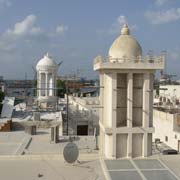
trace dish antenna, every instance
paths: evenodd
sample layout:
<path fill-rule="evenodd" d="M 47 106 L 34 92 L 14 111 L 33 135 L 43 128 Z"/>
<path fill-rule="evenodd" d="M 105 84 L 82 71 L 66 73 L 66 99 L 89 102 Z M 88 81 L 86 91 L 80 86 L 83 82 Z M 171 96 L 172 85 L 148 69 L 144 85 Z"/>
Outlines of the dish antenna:
<path fill-rule="evenodd" d="M 69 143 L 64 147 L 63 154 L 64 160 L 68 163 L 72 164 L 73 163 L 77 160 L 79 155 L 79 151 L 77 145 L 75 143 L 71 142 Z"/>

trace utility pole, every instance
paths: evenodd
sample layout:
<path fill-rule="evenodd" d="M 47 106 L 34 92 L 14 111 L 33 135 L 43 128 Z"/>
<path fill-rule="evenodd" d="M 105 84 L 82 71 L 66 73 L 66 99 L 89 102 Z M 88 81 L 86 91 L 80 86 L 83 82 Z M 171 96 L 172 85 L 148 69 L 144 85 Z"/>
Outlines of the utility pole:
<path fill-rule="evenodd" d="M 69 107 L 69 103 L 68 92 L 68 80 L 67 78 L 66 85 L 66 89 L 67 101 L 66 112 L 67 126 L 67 135 L 69 135 L 68 132 L 68 128 L 69 124 L 67 123 L 69 123 L 69 119 L 68 115 L 69 111 L 68 112 Z"/>

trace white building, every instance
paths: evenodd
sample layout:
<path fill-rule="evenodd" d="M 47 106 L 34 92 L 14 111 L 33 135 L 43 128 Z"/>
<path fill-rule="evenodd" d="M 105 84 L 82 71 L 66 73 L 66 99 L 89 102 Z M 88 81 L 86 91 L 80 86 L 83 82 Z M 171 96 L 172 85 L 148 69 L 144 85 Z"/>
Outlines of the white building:
<path fill-rule="evenodd" d="M 176 113 L 165 112 L 154 109 L 153 114 L 153 119 L 154 123 L 153 123 L 155 128 L 155 132 L 153 135 L 153 139 L 160 139 L 161 142 L 163 142 L 172 148 L 177 150 L 180 151 L 180 114 Z"/>
<path fill-rule="evenodd" d="M 179 100 L 180 100 L 180 85 L 160 85 L 159 90 L 160 88 L 159 95 L 160 97 L 164 97 L 170 100 L 171 101 L 176 100 L 174 99 Z"/>
<path fill-rule="evenodd" d="M 99 130 L 99 98 L 97 97 L 79 97 L 69 96 L 70 110 L 72 111 L 71 113 L 73 117 L 71 125 L 72 130 L 73 128 L 74 134 L 81 135 L 91 135 L 98 134 Z M 70 123 L 70 120 L 69 121 Z"/>
<path fill-rule="evenodd" d="M 37 99 L 40 107 L 42 108 L 55 107 L 57 102 L 56 91 L 56 79 L 57 73 L 59 66 L 47 53 L 37 64 L 36 66 L 37 74 Z"/>
<path fill-rule="evenodd" d="M 140 156 L 144 157 L 151 154 L 152 138 L 152 134 L 154 131 L 152 118 L 153 108 L 153 79 L 155 70 L 164 68 L 164 56 L 147 56 L 142 60 L 142 49 L 138 42 L 131 36 L 127 25 L 124 25 L 121 31 L 121 35 L 114 41 L 109 51 L 109 56 L 104 59 L 100 56 L 96 57 L 94 61 L 94 70 L 99 71 L 100 77 L 100 123 L 100 152 L 107 158 L 137 157 Z"/>

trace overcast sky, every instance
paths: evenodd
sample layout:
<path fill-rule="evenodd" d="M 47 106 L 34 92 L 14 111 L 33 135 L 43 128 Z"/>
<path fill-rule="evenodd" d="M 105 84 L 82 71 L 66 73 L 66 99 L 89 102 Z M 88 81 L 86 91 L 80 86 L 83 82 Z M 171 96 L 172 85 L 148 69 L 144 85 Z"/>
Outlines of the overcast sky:
<path fill-rule="evenodd" d="M 58 74 L 70 74 L 74 73 L 79 69 L 80 75 L 89 78 L 96 78 L 98 74 L 93 72 L 93 59 L 98 55 L 107 56 L 110 47 L 115 38 L 119 35 L 121 25 L 126 22 L 129 26 L 131 30 L 131 34 L 138 40 L 142 47 L 144 56 L 150 50 L 159 55 L 163 50 L 167 50 L 167 73 L 176 74 L 180 79 L 180 0 L 91 0 L 0 0 L 0 75 L 3 75 L 5 79 L 24 79 L 26 72 L 28 79 L 33 77 L 32 65 L 35 66 L 38 60 L 47 52 L 53 57 L 55 61 L 59 62 L 63 59 L 63 63 Z"/>

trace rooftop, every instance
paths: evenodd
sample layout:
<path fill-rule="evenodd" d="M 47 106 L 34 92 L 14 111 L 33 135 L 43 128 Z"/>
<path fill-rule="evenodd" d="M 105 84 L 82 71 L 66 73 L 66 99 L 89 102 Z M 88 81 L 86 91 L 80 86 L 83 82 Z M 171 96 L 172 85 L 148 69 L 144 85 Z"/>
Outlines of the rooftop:
<path fill-rule="evenodd" d="M 2 179 L 11 180 L 17 180 L 22 179 L 31 180 L 36 179 L 41 177 L 42 180 L 72 180 L 70 179 L 79 180 L 83 179 L 96 180 L 94 179 L 103 180 L 107 179 L 112 180 L 126 179 L 141 180 L 139 179 L 148 180 L 157 180 L 161 179 L 166 180 L 178 180 L 180 177 L 179 167 L 180 169 L 180 155 L 174 155 L 172 156 L 159 154 L 157 151 L 153 151 L 154 155 L 148 158 L 134 159 L 129 159 L 107 160 L 100 156 L 97 150 L 94 150 L 95 147 L 92 140 L 93 136 L 78 137 L 74 142 L 78 145 L 80 153 L 78 160 L 74 165 L 68 164 L 64 161 L 62 154 L 63 147 L 68 143 L 68 137 L 63 137 L 59 143 L 50 143 L 50 129 L 38 129 L 37 135 L 31 136 L 32 140 L 27 146 L 22 146 L 26 141 L 29 142 L 28 136 L 26 133 L 26 139 L 24 132 L 20 132 L 0 133 L 0 173 Z M 19 155 L 20 150 L 24 150 L 25 154 Z"/>

